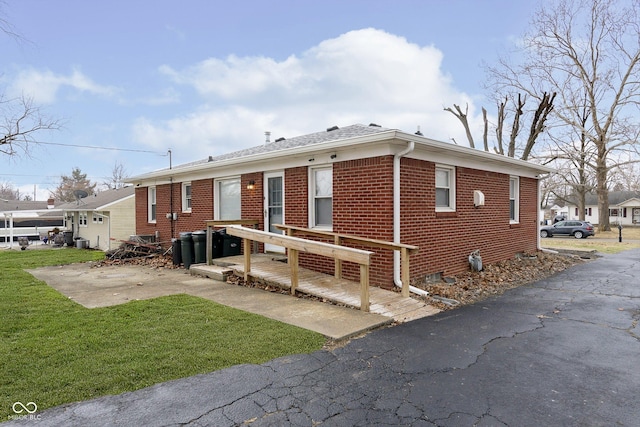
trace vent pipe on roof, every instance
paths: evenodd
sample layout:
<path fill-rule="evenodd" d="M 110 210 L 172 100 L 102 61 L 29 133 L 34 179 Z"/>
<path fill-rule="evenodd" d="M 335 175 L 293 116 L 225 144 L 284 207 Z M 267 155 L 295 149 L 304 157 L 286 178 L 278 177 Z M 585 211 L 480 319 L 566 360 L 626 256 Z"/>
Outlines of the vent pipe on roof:
<path fill-rule="evenodd" d="M 338 126 L 332 126 L 334 127 L 327 128 L 326 132 L 327 131 L 328 132 L 336 130 L 340 129 L 339 128 Z"/>
<path fill-rule="evenodd" d="M 265 131 L 265 144 L 269 144 L 270 142 L 270 138 L 271 132 L 269 131 Z"/>
<path fill-rule="evenodd" d="M 276 139 L 275 142 L 278 142 L 285 141 L 285 138 L 283 137 L 279 137 L 281 138 Z"/>
<path fill-rule="evenodd" d="M 417 128 L 417 132 L 416 130 L 415 135 L 422 136 L 423 136 L 422 132 L 420 131 L 420 127 L 418 124 Z"/>

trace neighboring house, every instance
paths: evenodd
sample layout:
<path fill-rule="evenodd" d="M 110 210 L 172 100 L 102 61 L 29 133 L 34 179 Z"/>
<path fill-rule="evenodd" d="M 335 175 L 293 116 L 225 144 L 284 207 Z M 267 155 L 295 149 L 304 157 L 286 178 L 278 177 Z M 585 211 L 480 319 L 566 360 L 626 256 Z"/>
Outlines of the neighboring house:
<path fill-rule="evenodd" d="M 469 269 L 468 256 L 478 248 L 485 264 L 513 258 L 516 253 L 536 251 L 538 247 L 538 178 L 552 169 L 507 157 L 433 140 L 425 137 L 371 124 L 329 128 L 325 131 L 286 139 L 282 138 L 251 148 L 132 177 L 129 182 L 136 184 L 136 234 L 157 234 L 165 244 L 184 231 L 202 230 L 209 219 L 258 219 L 262 230 L 274 231 L 272 225 L 278 223 L 403 243 L 419 246 L 419 253 L 411 257 L 411 282 L 419 281 L 432 274 L 457 274 Z M 391 252 L 376 251 L 370 275 L 371 284 L 391 288 L 400 279 L 399 262 Z M 332 273 L 334 264 L 300 256 L 301 264 Z M 278 247 L 260 246 L 260 250 L 277 251 Z"/>
<path fill-rule="evenodd" d="M 628 191 L 609 191 L 609 220 L 611 225 L 640 225 L 640 192 Z M 590 193 L 585 196 L 585 220 L 594 224 L 599 224 L 600 215 L 599 214 L 597 194 Z M 567 204 L 568 212 L 568 219 L 579 219 L 579 214 L 577 204 L 573 203 Z"/>
<path fill-rule="evenodd" d="M 73 239 L 79 238 L 89 240 L 88 247 L 105 250 L 115 249 L 120 245 L 122 240 L 128 240 L 130 236 L 135 234 L 135 192 L 133 187 L 129 186 L 118 189 L 105 191 L 58 206 L 64 213 L 66 231 L 73 231 Z"/>
<path fill-rule="evenodd" d="M 46 201 L 21 201 L 0 199 L 0 242 L 7 243 L 8 246 L 13 246 L 13 242 L 17 241 L 18 237 L 26 237 L 30 240 L 38 240 L 47 235 L 47 233 L 57 227 L 62 227 L 63 223 L 62 213 L 55 209 L 53 198 Z"/>

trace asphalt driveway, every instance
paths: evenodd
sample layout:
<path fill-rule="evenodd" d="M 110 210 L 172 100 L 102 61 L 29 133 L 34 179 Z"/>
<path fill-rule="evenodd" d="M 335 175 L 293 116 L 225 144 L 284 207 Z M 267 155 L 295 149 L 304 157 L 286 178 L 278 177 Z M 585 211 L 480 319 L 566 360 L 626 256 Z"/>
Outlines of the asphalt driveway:
<path fill-rule="evenodd" d="M 62 406 L 40 412 L 38 425 L 93 426 L 136 425 L 157 426 L 313 425 L 340 426 L 352 425 L 479 426 L 637 426 L 639 417 L 640 361 L 640 250 L 631 250 L 581 265 L 529 286 L 520 287 L 487 301 L 371 333 L 338 349 L 275 359 L 262 365 L 244 365 L 149 387 L 140 391 Z M 33 425 L 32 419 L 7 423 Z"/>

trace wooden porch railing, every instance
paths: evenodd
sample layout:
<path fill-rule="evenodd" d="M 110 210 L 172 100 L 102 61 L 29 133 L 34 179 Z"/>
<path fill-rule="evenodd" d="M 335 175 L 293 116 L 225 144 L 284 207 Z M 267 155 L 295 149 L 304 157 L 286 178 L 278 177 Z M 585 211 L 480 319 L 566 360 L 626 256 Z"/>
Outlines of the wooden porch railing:
<path fill-rule="evenodd" d="M 251 241 L 257 241 L 284 247 L 288 249 L 288 261 L 291 271 L 291 293 L 295 294 L 298 283 L 298 255 L 300 251 L 328 257 L 337 261 L 346 261 L 355 263 L 360 265 L 360 289 L 361 310 L 369 312 L 369 269 L 373 252 L 326 243 L 314 241 L 247 228 L 239 225 L 229 225 L 226 233 L 243 239 L 244 265 L 245 280 L 248 280 L 251 269 Z"/>
<path fill-rule="evenodd" d="M 409 297 L 410 269 L 410 256 L 418 252 L 419 247 L 400 243 L 396 243 L 350 235 L 343 234 L 326 231 L 309 229 L 301 227 L 279 224 L 274 226 L 279 229 L 286 231 L 287 235 L 292 236 L 297 232 L 300 232 L 320 237 L 334 238 L 334 244 L 338 246 L 342 246 L 342 244 L 347 242 L 375 248 L 386 249 L 400 252 L 401 274 L 401 278 L 403 285 L 401 293 L 405 297 Z M 342 260 L 336 259 L 335 266 L 335 278 L 341 278 L 342 274 Z"/>
<path fill-rule="evenodd" d="M 212 258 L 213 258 L 212 249 L 213 244 L 212 237 L 213 229 L 216 228 L 225 227 L 229 225 L 239 225 L 258 227 L 260 221 L 257 219 L 239 219 L 235 220 L 206 220 L 206 259 L 207 265 L 213 265 Z M 253 249 L 257 252 L 257 247 Z"/>

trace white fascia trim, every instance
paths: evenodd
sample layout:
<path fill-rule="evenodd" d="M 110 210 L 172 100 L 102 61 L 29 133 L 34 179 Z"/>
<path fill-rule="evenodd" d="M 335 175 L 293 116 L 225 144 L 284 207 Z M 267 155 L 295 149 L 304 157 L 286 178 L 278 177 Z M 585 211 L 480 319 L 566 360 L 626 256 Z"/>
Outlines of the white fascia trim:
<path fill-rule="evenodd" d="M 248 171 L 262 170 L 255 167 L 262 163 L 268 163 L 272 169 L 272 161 L 277 160 L 298 158 L 313 154 L 349 149 L 358 149 L 360 145 L 387 142 L 390 146 L 400 143 L 405 144 L 411 141 L 416 143 L 416 149 L 410 157 L 432 161 L 436 158 L 442 158 L 438 162 L 447 163 L 452 165 L 530 177 L 535 177 L 541 173 L 552 172 L 556 170 L 547 167 L 512 158 L 467 147 L 463 147 L 395 130 L 391 130 L 375 134 L 298 147 L 251 155 L 210 163 L 205 162 L 188 167 L 171 169 L 165 169 L 129 178 L 128 183 L 143 185 L 156 185 L 169 183 L 169 177 L 179 180 L 182 176 L 185 181 L 212 177 L 212 171 L 234 167 L 236 172 L 239 166 Z M 426 157 L 420 156 L 418 151 L 429 153 Z M 389 154 L 394 154 L 392 150 Z"/>

